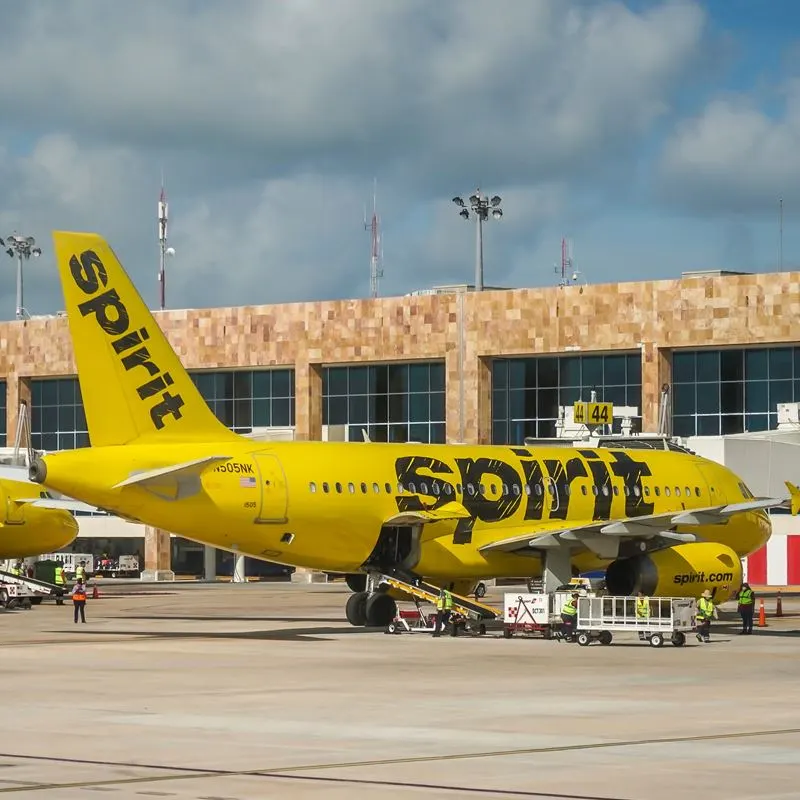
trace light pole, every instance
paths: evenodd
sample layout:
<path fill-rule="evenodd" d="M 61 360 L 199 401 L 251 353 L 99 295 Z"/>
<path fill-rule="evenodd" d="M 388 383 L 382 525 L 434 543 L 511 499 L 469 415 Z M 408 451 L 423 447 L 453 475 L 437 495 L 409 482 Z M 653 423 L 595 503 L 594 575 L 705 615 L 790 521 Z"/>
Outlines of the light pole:
<path fill-rule="evenodd" d="M 6 237 L 5 243 L 0 238 L 0 246 L 5 247 L 9 257 L 17 259 L 17 280 L 16 319 L 20 320 L 24 318 L 26 312 L 23 305 L 23 258 L 26 262 L 32 256 L 36 258 L 41 255 L 41 249 L 35 246 L 35 239 L 31 236 L 26 237 L 19 235 L 16 232 Z"/>
<path fill-rule="evenodd" d="M 469 197 L 469 204 L 477 223 L 476 228 L 476 262 L 475 291 L 483 291 L 483 245 L 482 226 L 484 221 L 489 219 L 489 213 L 495 219 L 502 218 L 503 212 L 500 207 L 501 197 L 496 195 L 490 199 L 480 193 L 480 188 L 474 194 Z M 463 199 L 457 196 L 451 200 L 462 209 L 458 214 L 466 220 L 470 219 L 470 213 Z"/>

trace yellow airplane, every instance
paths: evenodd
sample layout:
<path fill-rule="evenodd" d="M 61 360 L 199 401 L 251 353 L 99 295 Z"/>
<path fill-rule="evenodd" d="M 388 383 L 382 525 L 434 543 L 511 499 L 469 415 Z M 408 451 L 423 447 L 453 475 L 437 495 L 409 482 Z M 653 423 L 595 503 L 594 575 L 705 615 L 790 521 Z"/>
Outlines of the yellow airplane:
<path fill-rule="evenodd" d="M 29 482 L 24 467 L 18 480 L 14 476 L 16 470 L 4 468 L 0 477 L 0 557 L 0 562 L 10 559 L 25 558 L 56 551 L 71 544 L 78 534 L 78 523 L 69 509 L 88 509 L 84 504 L 51 498 L 40 487 Z"/>
<path fill-rule="evenodd" d="M 347 574 L 353 593 L 345 611 L 352 625 L 383 625 L 394 616 L 397 590 L 420 581 L 464 594 L 482 578 L 544 575 L 548 587 L 568 582 L 577 573 L 605 568 L 609 593 L 629 595 L 640 589 L 653 596 L 696 596 L 710 588 L 719 602 L 729 598 L 742 582 L 741 558 L 762 546 L 772 533 L 767 508 L 781 506 L 800 511 L 800 491 L 790 485 L 790 499 L 754 498 L 742 481 L 725 467 L 688 452 L 587 448 L 305 442 L 259 443 L 229 431 L 211 412 L 107 242 L 95 233 L 54 232 L 55 248 L 92 447 L 44 455 L 30 465 L 30 480 L 92 505 L 212 546 L 287 565 Z"/>

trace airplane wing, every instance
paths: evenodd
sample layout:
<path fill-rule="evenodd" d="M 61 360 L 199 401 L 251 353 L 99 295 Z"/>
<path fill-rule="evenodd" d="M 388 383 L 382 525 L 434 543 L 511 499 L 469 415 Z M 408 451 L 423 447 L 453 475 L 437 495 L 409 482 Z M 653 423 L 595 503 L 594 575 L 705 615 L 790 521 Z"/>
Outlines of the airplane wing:
<path fill-rule="evenodd" d="M 113 486 L 115 489 L 133 486 L 138 486 L 168 500 L 177 500 L 200 491 L 199 475 L 210 465 L 218 462 L 230 460 L 231 456 L 223 455 L 215 455 L 201 458 L 175 465 L 145 471 L 135 474 Z"/>
<path fill-rule="evenodd" d="M 800 489 L 787 482 L 790 494 L 789 500 L 773 498 L 759 498 L 735 504 L 723 504 L 696 509 L 615 520 L 592 521 L 567 527 L 553 527 L 553 523 L 518 527 L 517 532 L 501 540 L 490 543 L 479 548 L 481 552 L 501 551 L 521 554 L 526 552 L 560 546 L 564 543 L 575 542 L 581 543 L 601 557 L 615 557 L 619 542 L 623 540 L 650 539 L 654 537 L 681 542 L 691 542 L 699 540 L 695 534 L 676 532 L 670 529 L 679 525 L 702 525 L 725 524 L 732 515 L 749 511 L 780 507 L 789 509 L 794 516 L 800 512 Z"/>
<path fill-rule="evenodd" d="M 460 503 L 451 501 L 438 508 L 429 510 L 417 510 L 400 512 L 384 520 L 383 525 L 410 525 L 420 523 L 432 523 L 441 521 L 467 519 L 471 517 L 470 512 Z"/>

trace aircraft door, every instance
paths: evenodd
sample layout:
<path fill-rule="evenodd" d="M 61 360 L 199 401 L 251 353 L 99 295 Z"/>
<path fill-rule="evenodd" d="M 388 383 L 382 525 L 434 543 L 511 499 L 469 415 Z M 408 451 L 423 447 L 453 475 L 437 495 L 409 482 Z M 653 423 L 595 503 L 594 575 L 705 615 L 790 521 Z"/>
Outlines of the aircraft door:
<path fill-rule="evenodd" d="M 282 523 L 287 521 L 288 499 L 288 488 L 285 473 L 279 460 L 275 455 L 268 453 L 255 453 L 254 458 L 259 474 L 260 507 L 255 522 L 267 524 L 272 523 Z"/>
<path fill-rule="evenodd" d="M 710 505 L 719 505 L 727 502 L 727 496 L 722 486 L 722 481 L 715 479 L 714 470 L 704 465 L 698 465 L 698 471 L 704 480 L 706 485 L 703 487 L 706 492 L 706 496 L 710 498 Z"/>
<path fill-rule="evenodd" d="M 5 508 L 4 519 L 4 523 L 10 525 L 20 525 L 25 523 L 24 504 L 15 502 L 13 498 L 8 493 L 3 498 Z M 5 493 L 0 493 L 1 497 Z"/>

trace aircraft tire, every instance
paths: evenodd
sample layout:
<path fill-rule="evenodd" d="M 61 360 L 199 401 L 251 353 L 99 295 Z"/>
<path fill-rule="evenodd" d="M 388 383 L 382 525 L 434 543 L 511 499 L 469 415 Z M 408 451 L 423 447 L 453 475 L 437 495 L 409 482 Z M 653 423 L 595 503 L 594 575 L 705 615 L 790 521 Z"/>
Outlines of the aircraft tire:
<path fill-rule="evenodd" d="M 397 611 L 397 607 L 395 601 L 385 593 L 375 592 L 366 601 L 365 609 L 366 623 L 368 627 L 383 627 L 388 625 L 395 618 Z"/>
<path fill-rule="evenodd" d="M 350 596 L 347 601 L 345 611 L 347 621 L 354 626 L 365 626 L 367 622 L 366 609 L 366 605 L 368 596 L 367 592 L 357 592 Z"/>
<path fill-rule="evenodd" d="M 475 595 L 476 599 L 480 599 L 486 596 L 486 585 L 482 582 L 477 584 L 475 591 Z"/>

